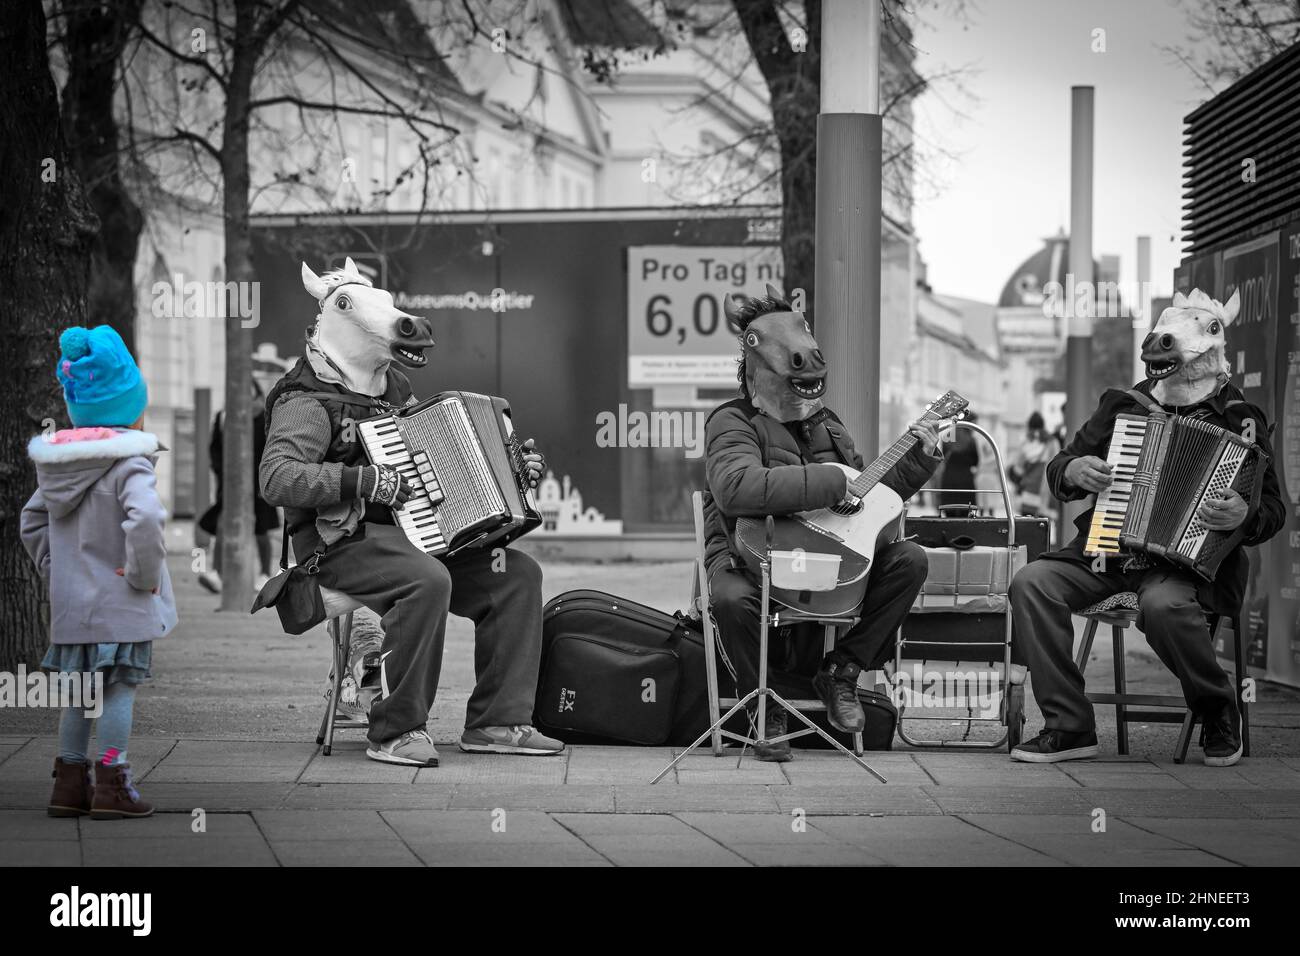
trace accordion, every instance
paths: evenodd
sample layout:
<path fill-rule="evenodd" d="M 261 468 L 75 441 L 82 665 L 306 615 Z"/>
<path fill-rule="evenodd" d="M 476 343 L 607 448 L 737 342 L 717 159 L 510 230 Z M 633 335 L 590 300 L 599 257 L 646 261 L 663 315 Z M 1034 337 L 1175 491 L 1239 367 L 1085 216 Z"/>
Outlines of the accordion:
<path fill-rule="evenodd" d="M 415 547 L 439 558 L 465 549 L 501 545 L 539 526 L 542 520 L 528 485 L 521 446 L 514 434 L 508 403 L 503 399 L 469 392 L 449 391 L 389 414 L 358 422 L 359 437 L 372 463 L 393 466 L 414 488 L 412 496 L 401 509 L 394 509 L 395 520 Z"/>
<path fill-rule="evenodd" d="M 1094 556 L 1124 552 L 1157 557 L 1191 570 L 1207 581 L 1212 580 L 1222 560 L 1238 545 L 1259 504 L 1264 470 L 1259 447 L 1233 432 L 1205 421 L 1155 412 L 1148 417 L 1120 414 L 1117 418 L 1107 459 L 1112 471 L 1112 483 L 1098 495 L 1084 552 Z M 1248 504 L 1247 519 L 1234 531 L 1210 531 L 1196 514 L 1203 504 L 1228 489 L 1236 491 Z"/>

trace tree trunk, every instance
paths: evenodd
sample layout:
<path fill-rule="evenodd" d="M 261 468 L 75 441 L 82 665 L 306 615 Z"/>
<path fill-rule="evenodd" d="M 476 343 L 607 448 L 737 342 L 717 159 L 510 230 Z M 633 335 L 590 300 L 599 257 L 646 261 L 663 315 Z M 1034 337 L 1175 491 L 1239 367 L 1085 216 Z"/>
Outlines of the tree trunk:
<path fill-rule="evenodd" d="M 69 153 L 101 225 L 92 243 L 86 321 L 88 325 L 108 324 L 118 331 L 133 354 L 136 309 L 134 270 L 143 216 L 123 184 L 120 172 L 118 127 L 114 107 L 120 57 L 138 21 L 143 0 L 110 0 L 88 4 L 86 0 L 61 0 L 69 71 L 63 92 L 63 125 Z"/>
<path fill-rule="evenodd" d="M 41 0 L 8 0 L 0 25 L 0 190 L 0 334 L 5 361 L 5 401 L 0 402 L 0 668 L 10 670 L 20 662 L 36 664 L 48 640 L 48 606 L 46 593 L 19 539 L 20 511 L 35 487 L 34 469 L 26 453 L 26 440 L 44 429 L 46 421 L 66 421 L 54 372 L 58 355 L 56 341 L 61 329 L 84 322 L 89 246 L 97 225 L 74 168 L 69 163 L 61 126 L 57 95 L 46 52 L 46 21 Z"/>
<path fill-rule="evenodd" d="M 804 292 L 803 310 L 812 318 L 815 271 L 816 155 L 817 116 L 820 110 L 820 49 L 821 0 L 805 0 L 807 44 L 803 52 L 793 50 L 778 14 L 779 4 L 772 0 L 732 0 L 743 31 L 768 88 L 775 133 L 780 147 L 782 196 L 782 247 L 785 293 L 793 297 L 798 289 Z"/>
<path fill-rule="evenodd" d="M 254 506 L 251 377 L 252 330 L 241 321 L 238 308 L 228 308 L 225 323 L 226 373 L 223 436 L 223 505 L 219 530 L 222 582 L 221 610 L 248 613 L 253 601 L 253 558 Z M 250 201 L 249 134 L 253 76 L 262 45 L 255 29 L 258 4 L 253 0 L 235 0 L 236 21 L 231 67 L 226 97 L 221 158 L 223 192 L 225 280 L 239 288 L 255 281 L 251 252 L 249 205 Z"/>

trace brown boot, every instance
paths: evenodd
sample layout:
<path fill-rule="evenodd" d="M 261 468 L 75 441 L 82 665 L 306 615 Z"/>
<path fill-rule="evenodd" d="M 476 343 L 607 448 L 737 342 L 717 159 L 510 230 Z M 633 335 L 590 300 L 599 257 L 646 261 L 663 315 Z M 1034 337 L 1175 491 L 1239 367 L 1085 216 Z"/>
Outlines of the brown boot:
<path fill-rule="evenodd" d="M 150 816 L 153 812 L 152 805 L 143 801 L 131 781 L 129 763 L 108 766 L 97 764 L 95 770 L 95 783 L 93 801 L 90 813 L 92 819 L 118 819 Z"/>
<path fill-rule="evenodd" d="M 85 763 L 68 763 L 57 757 L 52 775 L 55 781 L 47 810 L 48 815 L 54 817 L 74 817 L 87 814 L 91 811 L 93 789 L 89 766 Z"/>

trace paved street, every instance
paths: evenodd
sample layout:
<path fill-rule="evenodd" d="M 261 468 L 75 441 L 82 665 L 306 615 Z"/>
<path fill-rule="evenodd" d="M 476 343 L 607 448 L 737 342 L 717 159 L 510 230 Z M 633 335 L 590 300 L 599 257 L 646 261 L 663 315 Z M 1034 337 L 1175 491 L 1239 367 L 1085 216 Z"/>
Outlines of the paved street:
<path fill-rule="evenodd" d="M 312 744 L 143 737 L 131 749 L 143 792 L 164 811 L 151 820 L 118 822 L 54 819 L 44 816 L 51 740 L 5 736 L 0 743 L 0 865 L 448 865 L 505 863 L 531 865 L 1173 865 L 1216 866 L 1300 863 L 1300 758 L 1256 758 L 1227 771 L 1131 757 L 1059 766 L 1011 766 L 1004 754 L 882 753 L 870 760 L 890 781 L 882 786 L 838 755 L 803 753 L 786 766 L 695 754 L 657 786 L 648 781 L 672 756 L 668 749 L 576 747 L 563 757 L 536 759 L 465 755 L 448 746 L 437 770 L 385 767 L 364 759 L 358 739 L 347 740 L 327 759 Z"/>
<path fill-rule="evenodd" d="M 1130 757 L 1115 757 L 1113 710 L 1099 710 L 1103 760 L 1052 766 L 1013 765 L 1003 752 L 897 750 L 868 756 L 889 783 L 880 784 L 838 754 L 803 751 L 787 766 L 696 753 L 657 786 L 648 782 L 674 755 L 668 748 L 578 747 L 555 759 L 468 756 L 455 749 L 472 680 L 472 633 L 467 621 L 451 620 L 441 693 L 430 726 L 443 754 L 442 767 L 418 771 L 380 765 L 363 757 L 361 731 L 340 731 L 333 757 L 322 757 L 314 744 L 329 649 L 322 628 L 298 639 L 281 634 L 275 616 L 215 613 L 216 599 L 197 588 L 185 554 L 171 562 L 182 622 L 174 635 L 156 645 L 154 682 L 141 692 L 130 755 L 143 793 L 163 811 L 151 820 L 122 822 L 50 819 L 44 815 L 58 714 L 47 710 L 0 710 L 0 864 L 86 864 L 440 865 L 509 863 L 559 865 L 1032 864 L 1251 865 L 1300 863 L 1300 693 L 1263 684 L 1252 721 L 1255 756 L 1226 771 L 1204 767 L 1195 745 L 1185 766 L 1172 764 L 1174 726 L 1133 727 Z M 668 610 L 686 605 L 689 564 L 590 564 L 547 562 L 546 597 L 574 587 L 598 587 Z M 1151 693 L 1175 692 L 1176 685 L 1136 634 L 1128 644 L 1129 684 Z M 1109 641 L 1099 640 L 1089 672 L 1110 678 Z M 1041 723 L 1031 705 L 1030 732 Z"/>

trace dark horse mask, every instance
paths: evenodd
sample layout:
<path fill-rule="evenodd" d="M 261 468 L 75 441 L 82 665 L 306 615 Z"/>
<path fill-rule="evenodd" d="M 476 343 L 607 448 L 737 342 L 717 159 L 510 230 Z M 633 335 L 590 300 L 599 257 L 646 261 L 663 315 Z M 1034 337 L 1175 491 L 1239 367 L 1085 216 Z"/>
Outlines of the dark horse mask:
<path fill-rule="evenodd" d="M 826 386 L 827 365 L 803 313 L 795 311 L 779 292 L 769 284 L 766 288 L 768 297 L 777 308 L 752 318 L 754 301 L 735 295 L 724 296 L 724 312 L 729 322 L 740 330 L 745 387 L 754 406 L 774 419 L 783 422 L 802 421 L 821 409 Z"/>

